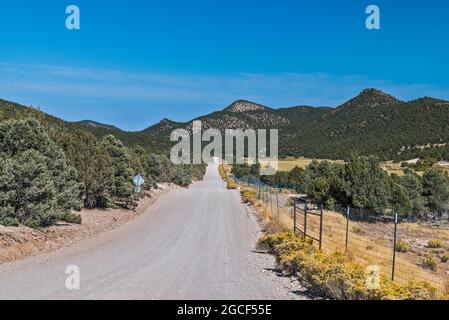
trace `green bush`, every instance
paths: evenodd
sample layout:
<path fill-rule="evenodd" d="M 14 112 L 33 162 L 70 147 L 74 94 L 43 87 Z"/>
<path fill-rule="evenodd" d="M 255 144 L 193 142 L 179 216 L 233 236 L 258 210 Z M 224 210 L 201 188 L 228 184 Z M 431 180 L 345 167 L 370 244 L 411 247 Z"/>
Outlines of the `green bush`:
<path fill-rule="evenodd" d="M 449 254 L 444 254 L 440 257 L 440 261 L 443 263 L 445 263 L 449 261 Z"/>
<path fill-rule="evenodd" d="M 89 133 L 82 131 L 71 133 L 60 133 L 55 137 L 56 141 L 64 151 L 71 165 L 77 170 L 79 180 L 85 185 L 80 196 L 84 203 L 84 207 L 89 208 L 99 207 L 104 208 L 110 206 L 112 199 L 111 194 L 114 183 L 114 164 L 111 158 L 107 153 L 106 150 L 96 137 Z"/>
<path fill-rule="evenodd" d="M 59 217 L 58 216 L 59 220 L 69 223 L 76 224 L 80 224 L 82 223 L 82 219 L 81 215 L 78 215 L 70 213 L 65 213 Z"/>
<path fill-rule="evenodd" d="M 55 222 L 60 215 L 68 213 L 73 209 L 81 210 L 80 194 L 84 186 L 79 183 L 76 170 L 69 165 L 65 155 L 55 142 L 50 138 L 38 121 L 31 119 L 16 121 L 6 121 L 0 124 L 0 221 L 8 225 L 20 223 L 33 228 L 49 226 Z"/>
<path fill-rule="evenodd" d="M 0 225 L 2 225 L 8 227 L 15 227 L 19 226 L 20 222 L 19 219 L 10 217 L 0 217 Z"/>
<path fill-rule="evenodd" d="M 112 160 L 113 166 L 113 170 L 114 182 L 112 187 L 111 194 L 116 203 L 126 208 L 134 209 L 137 205 L 134 190 L 133 178 L 135 174 L 132 164 L 132 158 L 129 149 L 123 145 L 121 141 L 112 135 L 104 136 L 101 142 L 101 145 Z"/>

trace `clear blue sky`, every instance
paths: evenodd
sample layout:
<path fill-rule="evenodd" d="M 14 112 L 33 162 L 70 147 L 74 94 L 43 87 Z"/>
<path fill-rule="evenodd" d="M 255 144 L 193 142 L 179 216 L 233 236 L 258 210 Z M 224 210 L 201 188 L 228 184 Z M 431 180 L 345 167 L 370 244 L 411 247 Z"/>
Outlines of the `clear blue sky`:
<path fill-rule="evenodd" d="M 68 120 L 90 119 L 113 124 L 128 130 L 140 130 L 166 117 L 176 120 L 186 120 L 224 107 L 236 99 L 243 98 L 276 107 L 304 104 L 336 106 L 366 87 L 377 87 L 404 99 L 412 99 L 426 95 L 449 99 L 449 18 L 449 2 L 444 0 L 411 1 L 399 0 L 328 0 L 303 1 L 297 0 L 168 0 L 160 1 L 84 0 L 62 1 L 14 0 L 0 4 L 0 97 L 29 105 L 39 106 L 45 111 Z M 70 4 L 79 5 L 81 12 L 81 31 L 65 30 L 65 7 Z M 371 3 L 381 8 L 381 31 L 370 31 L 365 28 L 365 8 Z"/>

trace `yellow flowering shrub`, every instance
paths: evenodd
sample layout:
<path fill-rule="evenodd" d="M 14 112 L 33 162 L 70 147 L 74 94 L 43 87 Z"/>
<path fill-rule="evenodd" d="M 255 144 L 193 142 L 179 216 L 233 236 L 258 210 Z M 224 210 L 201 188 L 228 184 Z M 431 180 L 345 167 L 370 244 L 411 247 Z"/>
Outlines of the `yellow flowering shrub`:
<path fill-rule="evenodd" d="M 281 234 L 266 235 L 259 240 L 258 246 L 274 254 L 280 267 L 286 272 L 297 276 L 301 282 L 312 292 L 332 299 L 351 300 L 428 300 L 445 299 L 449 297 L 439 294 L 436 289 L 426 282 L 411 282 L 406 285 L 395 283 L 383 276 L 378 279 L 379 285 L 374 288 L 368 284 L 370 274 L 365 267 L 346 256 L 338 252 L 331 254 L 320 251 L 308 240 L 290 233 L 279 233 Z"/>

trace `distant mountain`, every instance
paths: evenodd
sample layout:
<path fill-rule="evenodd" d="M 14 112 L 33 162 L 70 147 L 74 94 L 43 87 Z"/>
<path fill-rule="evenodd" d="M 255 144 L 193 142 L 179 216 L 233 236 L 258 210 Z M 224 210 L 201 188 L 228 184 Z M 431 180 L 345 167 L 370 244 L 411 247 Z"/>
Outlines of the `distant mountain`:
<path fill-rule="evenodd" d="M 109 125 L 105 124 L 90 120 L 82 120 L 84 121 L 73 122 L 76 124 L 87 126 L 104 128 L 112 130 L 120 130 L 120 129 L 112 125 Z"/>
<path fill-rule="evenodd" d="M 202 121 L 202 125 L 203 129 L 207 129 L 212 128 L 221 130 L 230 129 L 268 128 L 282 126 L 290 122 L 289 120 L 281 115 L 275 110 L 269 108 L 258 104 L 242 100 L 238 100 L 221 111 L 219 111 L 193 119 L 187 122 L 175 122 L 168 119 L 163 119 L 159 123 L 144 130 L 144 132 L 159 136 L 164 136 L 169 137 L 171 132 L 175 129 L 182 128 L 189 130 L 191 129 L 193 121 L 198 120 Z"/>
<path fill-rule="evenodd" d="M 267 110 L 271 109 L 267 107 L 259 104 L 244 100 L 238 100 L 233 103 L 223 111 L 227 112 L 238 113 L 239 113 L 251 111 L 260 111 Z"/>
<path fill-rule="evenodd" d="M 407 102 L 399 100 L 392 96 L 375 89 L 367 89 L 337 108 L 304 106 L 277 109 L 273 109 L 253 102 L 238 100 L 222 110 L 182 123 L 166 119 L 140 132 L 125 132 L 111 126 L 91 121 L 71 124 L 47 115 L 52 122 L 57 122 L 67 127 L 74 126 L 81 127 L 99 137 L 112 132 L 129 146 L 140 145 L 149 149 L 168 151 L 172 144 L 169 140 L 171 132 L 178 128 L 191 129 L 193 120 L 202 120 L 203 129 L 214 128 L 221 130 L 228 129 L 280 129 L 280 155 L 285 156 L 337 159 L 345 159 L 355 153 L 363 155 L 376 155 L 382 160 L 400 159 L 405 160 L 420 157 L 430 156 L 440 159 L 449 160 L 449 101 L 427 97 Z M 12 110 L 23 113 L 30 108 L 0 100 L 0 117 L 2 109 L 6 114 Z"/>
<path fill-rule="evenodd" d="M 390 95 L 378 90 L 374 89 L 365 89 L 357 96 L 351 99 L 336 109 L 337 112 L 353 112 L 351 111 L 359 112 L 367 109 L 387 107 L 393 105 L 398 104 L 403 102 Z"/>

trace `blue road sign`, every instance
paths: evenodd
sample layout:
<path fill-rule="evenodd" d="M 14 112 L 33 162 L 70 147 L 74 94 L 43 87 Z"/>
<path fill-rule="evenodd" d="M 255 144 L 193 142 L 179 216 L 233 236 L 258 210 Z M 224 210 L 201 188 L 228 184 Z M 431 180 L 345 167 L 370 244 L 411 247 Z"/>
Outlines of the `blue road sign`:
<path fill-rule="evenodd" d="M 145 181 L 141 175 L 136 175 L 138 176 L 134 177 L 133 181 L 136 187 L 138 187 L 142 186 L 145 182 Z"/>

